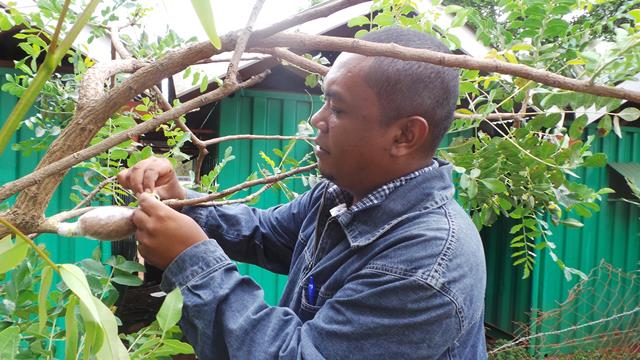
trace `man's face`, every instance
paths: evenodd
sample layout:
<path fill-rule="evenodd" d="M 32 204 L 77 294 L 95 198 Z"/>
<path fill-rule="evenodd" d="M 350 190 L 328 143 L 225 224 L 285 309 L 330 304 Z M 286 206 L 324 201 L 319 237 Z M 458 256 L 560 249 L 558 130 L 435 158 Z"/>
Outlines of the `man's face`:
<path fill-rule="evenodd" d="M 351 54 L 344 54 L 339 56 L 324 80 L 323 87 L 325 99 L 324 105 L 311 119 L 311 125 L 318 129 L 316 153 L 321 174 L 357 197 L 364 195 L 381 185 L 380 179 L 385 177 L 385 165 L 389 163 L 388 149 L 391 137 L 387 127 L 383 125 L 379 103 L 375 93 L 365 82 L 363 76 L 370 60 L 363 56 Z"/>

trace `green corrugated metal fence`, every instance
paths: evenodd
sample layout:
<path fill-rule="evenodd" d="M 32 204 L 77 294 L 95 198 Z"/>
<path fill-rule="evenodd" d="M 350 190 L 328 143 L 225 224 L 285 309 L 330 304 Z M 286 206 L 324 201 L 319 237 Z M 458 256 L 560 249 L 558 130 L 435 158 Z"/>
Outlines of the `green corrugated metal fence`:
<path fill-rule="evenodd" d="M 320 97 L 286 93 L 245 90 L 221 101 L 220 116 L 220 136 L 240 134 L 283 135 L 296 135 L 299 121 L 306 121 L 322 104 Z M 276 162 L 279 158 L 273 153 L 273 148 L 282 149 L 289 141 L 271 140 L 238 140 L 221 144 L 219 153 L 222 154 L 227 146 L 231 146 L 236 159 L 226 165 L 220 176 L 220 188 L 226 188 L 242 182 L 251 174 L 259 171 L 258 164 L 265 168 L 269 168 L 259 154 L 260 150 Z M 287 280 L 286 276 L 272 273 L 257 266 L 246 264 L 239 264 L 239 270 L 243 274 L 251 276 L 264 289 L 266 302 L 273 305 L 277 304 L 283 291 Z M 288 201 L 283 193 L 270 188 L 260 196 L 260 201 L 254 205 L 263 209 Z M 298 142 L 292 152 L 294 159 L 300 159 L 312 149 L 304 143 Z M 294 181 L 290 189 L 301 194 L 306 190 L 300 181 Z M 260 187 L 254 187 L 251 191 L 256 191 Z"/>
<path fill-rule="evenodd" d="M 640 213 L 638 207 L 621 200 L 614 200 L 606 197 L 600 202 L 601 210 L 589 218 L 577 218 L 585 224 L 583 228 L 552 227 L 553 235 L 548 239 L 557 245 L 556 253 L 568 265 L 579 269 L 587 273 L 603 260 L 626 272 L 630 272 L 639 269 L 640 259 Z M 547 311 L 557 308 L 559 303 L 566 299 L 570 289 L 577 283 L 578 279 L 566 282 L 562 273 L 548 256 L 541 256 L 533 274 L 531 294 L 531 308 Z M 612 134 L 603 138 L 596 138 L 593 145 L 593 152 L 603 152 L 607 154 L 609 163 L 622 163 L 629 162 L 640 163 L 640 128 L 623 127 L 621 139 Z M 614 315 L 621 310 L 616 304 L 609 304 L 608 309 L 595 309 L 585 305 L 576 311 L 562 315 L 562 321 L 557 321 L 555 327 L 545 329 L 548 331 L 559 330 L 567 324 L 580 324 L 603 319 Z M 585 168 L 577 173 L 586 185 L 596 189 L 610 186 L 609 179 L 612 170 L 608 168 Z M 567 331 L 547 341 L 555 343 L 567 343 L 576 337 L 577 331 Z M 632 303 L 624 304 L 628 310 L 640 306 L 640 295 Z M 612 290 L 604 288 L 608 284 L 602 283 L 603 288 L 596 291 L 597 296 Z M 595 134 L 594 129 L 590 129 L 589 134 Z"/>
<path fill-rule="evenodd" d="M 72 263 L 90 257 L 95 247 L 101 246 L 103 258 L 110 256 L 110 244 L 84 238 L 66 238 L 51 234 L 42 234 L 35 241 L 39 243 L 44 243 L 53 260 L 58 263 Z M 15 180 L 33 171 L 43 154 L 39 153 L 33 153 L 29 156 L 25 156 L 21 153 L 13 151 L 8 146 L 0 157 L 0 184 L 4 184 L 10 181 Z M 73 176 L 78 176 L 79 171 L 72 171 L 64 179 L 54 194 L 45 214 L 49 216 L 73 208 L 74 204 L 69 198 L 73 181 Z M 4 92 L 0 92 L 0 126 L 4 123 L 17 101 L 17 98 Z M 14 135 L 9 146 L 19 141 L 32 137 L 34 132 L 23 126 Z M 0 87 L 6 80 L 6 73 L 13 74 L 13 69 L 0 68 Z M 9 201 L 13 202 L 14 198 Z"/>

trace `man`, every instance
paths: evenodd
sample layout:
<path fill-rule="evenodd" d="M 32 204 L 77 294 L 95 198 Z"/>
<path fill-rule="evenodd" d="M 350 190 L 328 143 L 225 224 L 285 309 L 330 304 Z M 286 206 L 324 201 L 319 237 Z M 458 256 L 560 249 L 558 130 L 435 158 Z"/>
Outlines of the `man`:
<path fill-rule="evenodd" d="M 455 203 L 451 175 L 452 165 L 432 157 L 450 124 L 458 95 L 458 71 L 428 64 L 346 54 L 340 55 L 324 80 L 325 105 L 310 120 L 318 132 L 316 152 L 320 172 L 327 179 L 290 203 L 264 211 L 245 206 L 185 207 L 179 214 L 144 192 L 154 191 L 163 198 L 184 198 L 188 194 L 180 187 L 169 162 L 155 157 L 119 174 L 119 182 L 139 194 L 140 208 L 134 214 L 140 253 L 148 262 L 165 269 L 162 285 L 165 292 L 180 286 L 185 299 L 181 327 L 200 359 L 227 358 L 252 359 L 486 359 L 483 319 L 485 268 L 483 250 L 479 235 L 466 213 Z M 279 307 L 266 305 L 261 289 L 249 278 L 240 276 L 230 258 L 290 275 Z M 449 52 L 440 42 L 427 35 L 406 29 L 388 28 L 363 37 L 373 42 L 393 42 L 406 46 Z"/>

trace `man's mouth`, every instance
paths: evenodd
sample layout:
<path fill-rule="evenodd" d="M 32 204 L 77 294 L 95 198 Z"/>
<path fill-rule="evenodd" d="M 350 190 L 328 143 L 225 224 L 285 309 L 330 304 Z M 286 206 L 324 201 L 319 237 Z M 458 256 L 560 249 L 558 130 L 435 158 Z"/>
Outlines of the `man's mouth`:
<path fill-rule="evenodd" d="M 328 155 L 329 153 L 328 151 L 321 146 L 317 144 L 316 145 L 314 148 L 314 151 L 316 155 L 317 156 Z"/>

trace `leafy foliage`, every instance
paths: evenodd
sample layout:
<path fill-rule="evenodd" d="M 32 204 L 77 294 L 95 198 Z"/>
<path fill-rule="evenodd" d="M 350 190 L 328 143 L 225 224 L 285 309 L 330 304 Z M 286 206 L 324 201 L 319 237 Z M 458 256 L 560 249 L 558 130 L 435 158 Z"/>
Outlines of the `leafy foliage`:
<path fill-rule="evenodd" d="M 588 217 L 600 208 L 597 204 L 610 189 L 593 190 L 581 183 L 575 171 L 582 167 L 601 167 L 606 165 L 606 155 L 590 151 L 593 136 L 585 137 L 585 129 L 597 118 L 598 136 L 606 136 L 612 131 L 619 137 L 621 123 L 638 120 L 640 111 L 634 107 L 618 110 L 623 101 L 552 88 L 519 78 L 462 69 L 458 113 L 449 133 L 453 140 L 439 152 L 440 156 L 456 165 L 458 198 L 469 212 L 478 228 L 492 225 L 500 216 L 514 219 L 516 223 L 511 230 L 514 265 L 521 267 L 525 278 L 531 274 L 537 255 L 544 249 L 569 279 L 572 274 L 584 275 L 564 264 L 554 253 L 555 244 L 548 241 L 549 223 L 571 226 L 583 226 L 571 216 Z M 452 49 L 460 49 L 461 45 L 451 30 L 468 22 L 475 30 L 476 36 L 487 48 L 487 57 L 515 64 L 524 64 L 595 83 L 613 85 L 631 78 L 640 71 L 640 28 L 637 1 L 595 3 L 572 0 L 536 0 L 518 1 L 504 0 L 432 1 L 432 6 L 420 12 L 412 1 L 379 0 L 374 2 L 370 16 L 359 16 L 349 22 L 350 26 L 365 26 L 357 35 L 384 26 L 402 26 L 429 33 L 439 38 Z M 452 19 L 444 27 L 439 20 L 446 15 Z"/>

